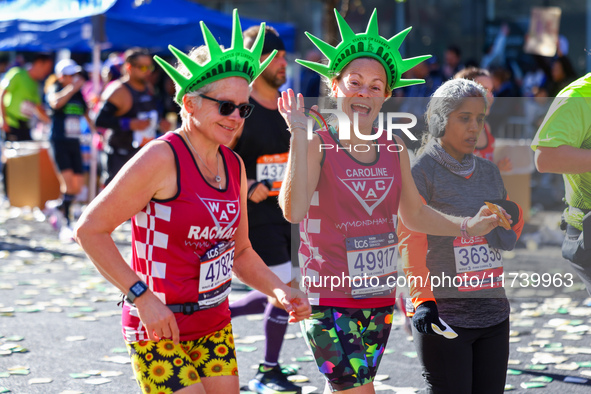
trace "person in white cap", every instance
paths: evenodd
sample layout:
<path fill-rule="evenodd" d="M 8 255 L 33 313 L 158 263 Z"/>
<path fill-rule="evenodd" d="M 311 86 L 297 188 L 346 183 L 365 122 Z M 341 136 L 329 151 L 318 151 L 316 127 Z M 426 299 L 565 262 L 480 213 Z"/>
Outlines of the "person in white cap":
<path fill-rule="evenodd" d="M 56 82 L 49 87 L 47 98 L 49 104 L 53 111 L 50 139 L 53 147 L 54 158 L 60 173 L 60 182 L 62 194 L 62 201 L 58 209 L 63 213 L 68 227 L 70 226 L 70 207 L 76 196 L 80 191 L 83 181 L 83 168 L 80 141 L 84 118 L 90 127 L 94 130 L 94 125 L 88 114 L 88 108 L 80 91 L 85 81 L 80 74 L 82 69 L 77 63 L 70 59 L 63 59 L 56 64 L 55 73 L 57 78 Z M 61 222 L 54 218 L 55 224 L 60 228 Z"/>

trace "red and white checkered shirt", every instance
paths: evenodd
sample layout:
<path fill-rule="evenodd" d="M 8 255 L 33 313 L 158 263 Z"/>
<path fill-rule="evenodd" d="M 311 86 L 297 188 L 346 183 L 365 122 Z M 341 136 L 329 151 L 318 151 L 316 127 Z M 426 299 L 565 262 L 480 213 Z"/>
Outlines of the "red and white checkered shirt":
<path fill-rule="evenodd" d="M 228 182 L 226 189 L 220 190 L 205 181 L 187 145 L 177 133 L 170 132 L 159 139 L 169 142 L 177 162 L 177 195 L 167 200 L 153 200 L 132 218 L 132 268 L 148 285 L 151 291 L 166 304 L 179 304 L 198 301 L 200 284 L 200 258 L 206 251 L 219 242 L 232 240 L 240 220 L 240 163 L 236 154 L 224 146 L 220 147 Z M 182 341 L 195 340 L 224 327 L 231 321 L 227 299 L 217 306 L 190 314 L 175 313 Z M 125 340 L 130 343 L 149 339 L 138 316 L 137 310 L 133 305 L 125 303 L 122 315 L 122 326 Z"/>

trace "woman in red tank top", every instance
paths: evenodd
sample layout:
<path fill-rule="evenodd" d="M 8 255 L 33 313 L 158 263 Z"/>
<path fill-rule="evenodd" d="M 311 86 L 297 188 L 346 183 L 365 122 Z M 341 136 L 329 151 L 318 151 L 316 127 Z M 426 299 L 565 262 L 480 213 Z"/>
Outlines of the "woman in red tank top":
<path fill-rule="evenodd" d="M 423 204 L 412 178 L 408 153 L 400 137 L 389 138 L 373 128 L 385 100 L 389 98 L 394 88 L 425 82 L 418 80 L 401 80 L 401 74 L 428 57 L 402 60 L 397 50 L 409 29 L 389 39 L 379 36 L 376 9 L 372 15 L 366 33 L 355 34 L 335 9 L 343 42 L 335 48 L 308 34 L 312 40 L 329 59 L 328 65 L 297 60 L 301 64 L 325 76 L 339 111 L 338 124 L 351 129 L 349 135 L 336 125 L 326 126 L 308 138 L 308 117 L 305 112 L 304 97 L 288 89 L 279 100 L 279 108 L 288 123 L 292 135 L 287 172 L 279 197 L 284 214 L 289 221 L 300 224 L 300 257 L 303 285 L 307 288 L 312 308 L 312 318 L 301 322 L 320 372 L 325 374 L 329 391 L 337 392 L 355 388 L 357 393 L 374 393 L 373 380 L 384 352 L 390 330 L 395 299 L 397 240 L 395 228 L 398 214 L 406 225 L 418 231 L 441 235 L 457 236 L 466 231 L 472 234 L 486 234 L 498 225 L 498 217 L 484 206 L 475 218 L 460 218 L 442 214 Z M 430 326 L 432 322 L 441 325 L 435 308 L 414 323 Z"/>
<path fill-rule="evenodd" d="M 301 297 L 273 274 L 252 248 L 248 236 L 246 209 L 246 176 L 242 160 L 224 145 L 230 143 L 252 109 L 249 99 L 249 85 L 273 59 L 274 52 L 260 65 L 259 60 L 263 42 L 264 23 L 251 51 L 243 46 L 238 15 L 234 10 L 234 46 L 223 52 L 207 28 L 202 28 L 207 45 L 195 49 L 188 55 L 170 47 L 181 63 L 176 69 L 156 56 L 157 61 L 177 84 L 176 102 L 180 105 L 183 122 L 181 128 L 149 143 L 123 167 L 114 180 L 86 209 L 76 228 L 76 239 L 102 274 L 126 295 L 122 315 L 123 333 L 130 353 L 135 376 L 143 392 L 240 392 L 234 344 L 227 298 L 233 271 L 241 281 L 276 299 L 289 313 L 292 322 L 309 317 L 310 309 L 307 297 Z M 131 268 L 124 260 L 110 236 L 113 229 L 132 217 L 132 257 Z"/>

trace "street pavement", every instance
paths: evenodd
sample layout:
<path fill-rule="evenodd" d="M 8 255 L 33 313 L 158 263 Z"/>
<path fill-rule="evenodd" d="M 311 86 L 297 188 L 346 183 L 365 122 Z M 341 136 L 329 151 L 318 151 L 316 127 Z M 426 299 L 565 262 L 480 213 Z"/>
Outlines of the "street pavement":
<path fill-rule="evenodd" d="M 62 242 L 40 212 L 10 208 L 4 203 L 0 208 L 0 393 L 139 393 L 131 369 L 121 334 L 118 302 L 120 298 L 118 291 L 101 277 L 78 245 L 71 242 Z M 533 218 L 522 243 L 515 251 L 504 253 L 505 271 L 508 275 L 505 285 L 512 304 L 510 369 L 507 379 L 508 388 L 517 393 L 524 393 L 532 390 L 545 393 L 591 393 L 591 363 L 591 303 L 576 276 L 572 286 L 545 286 L 541 279 L 543 273 L 552 274 L 551 279 L 564 278 L 570 271 L 560 254 L 555 227 L 557 213 L 541 213 Z M 376 390 L 403 393 L 419 392 L 424 386 L 414 346 L 403 326 L 404 318 L 396 312 L 387 352 L 381 364 Z M 263 355 L 262 315 L 238 318 L 233 321 L 241 385 L 245 389 Z M 305 393 L 322 392 L 324 382 L 314 363 L 296 324 L 291 324 L 281 354 L 282 363 L 298 365 Z M 130 223 L 125 223 L 114 232 L 113 236 L 124 257 L 130 257 Z M 234 286 L 232 299 L 243 296 L 247 290 L 239 283 Z M 540 283 L 525 283 L 519 275 L 532 279 L 535 272 L 540 275 Z M 510 282 L 512 272 L 518 278 Z"/>

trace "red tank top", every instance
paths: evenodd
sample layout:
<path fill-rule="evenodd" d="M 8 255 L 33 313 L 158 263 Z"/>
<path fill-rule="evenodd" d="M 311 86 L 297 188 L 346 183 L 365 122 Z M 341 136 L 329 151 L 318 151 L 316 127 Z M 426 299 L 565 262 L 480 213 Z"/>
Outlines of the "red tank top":
<path fill-rule="evenodd" d="M 180 304 L 188 302 L 198 302 L 203 294 L 220 283 L 220 277 L 231 277 L 231 266 L 225 261 L 223 268 L 219 263 L 216 272 L 202 262 L 201 258 L 211 247 L 224 241 L 232 241 L 240 220 L 240 162 L 236 155 L 228 148 L 221 146 L 220 151 L 224 165 L 227 182 L 226 189 L 220 190 L 205 181 L 185 141 L 176 133 L 170 132 L 159 138 L 170 144 L 175 156 L 177 171 L 177 193 L 172 199 L 150 201 L 146 207 L 132 218 L 132 268 L 164 304 Z M 219 305 L 187 315 L 180 313 L 175 314 L 182 341 L 195 340 L 224 327 L 231 321 L 227 298 L 222 301 Z M 149 339 L 134 307 L 126 302 L 123 309 L 122 323 L 125 340 L 130 343 Z M 213 270 L 207 272 L 203 267 Z"/>
<path fill-rule="evenodd" d="M 325 150 L 320 177 L 307 215 L 300 225 L 300 241 L 299 255 L 304 283 L 312 304 L 341 307 L 372 308 L 393 305 L 395 300 L 395 283 L 396 276 L 397 240 L 395 229 L 401 188 L 401 171 L 398 151 L 400 147 L 383 136 L 378 139 L 379 149 L 375 162 L 366 164 L 357 161 L 341 146 L 329 131 L 323 130 L 318 132 L 324 147 L 333 146 Z"/>

